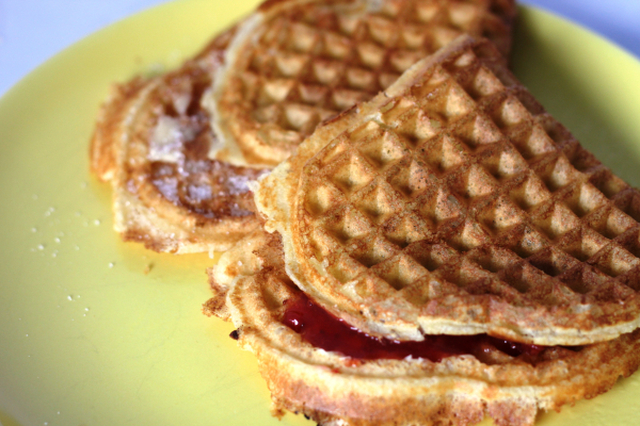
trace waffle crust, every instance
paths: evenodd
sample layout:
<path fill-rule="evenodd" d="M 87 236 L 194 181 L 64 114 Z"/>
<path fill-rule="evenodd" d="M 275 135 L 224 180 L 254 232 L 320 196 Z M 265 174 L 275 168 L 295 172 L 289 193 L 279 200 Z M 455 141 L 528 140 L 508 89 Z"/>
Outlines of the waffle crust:
<path fill-rule="evenodd" d="M 260 164 L 274 166 L 287 158 L 321 121 L 337 114 L 358 102 L 370 99 L 393 82 L 411 65 L 464 33 L 490 38 L 506 56 L 511 48 L 512 24 L 517 9 L 513 0 L 340 0 L 327 1 L 306 0 L 266 1 L 255 13 L 244 20 L 226 53 L 226 67 L 219 68 L 212 100 L 208 104 L 216 118 L 215 127 L 221 141 L 211 148 L 210 156 L 237 164 Z"/>
<path fill-rule="evenodd" d="M 226 47 L 236 29 L 232 29 L 219 36 L 196 57 L 188 61 L 178 70 L 156 77 L 134 79 L 127 83 L 114 86 L 98 117 L 90 151 L 91 170 L 102 180 L 110 182 L 113 188 L 114 226 L 124 240 L 142 242 L 149 248 L 161 252 L 182 253 L 224 250 L 258 226 L 259 220 L 255 214 L 252 197 L 246 182 L 256 179 L 264 170 L 232 166 L 228 163 L 208 159 L 209 146 L 217 141 L 210 125 L 210 116 L 202 104 L 204 95 L 211 85 L 211 75 L 221 64 Z"/>
<path fill-rule="evenodd" d="M 90 151 L 91 170 L 102 180 L 111 181 L 114 191 L 115 228 L 125 240 L 142 242 L 149 248 L 160 252 L 184 253 L 227 249 L 240 238 L 255 229 L 258 222 L 246 184 L 288 155 L 303 138 L 311 132 L 320 119 L 336 114 L 359 100 L 372 97 L 382 85 L 387 85 L 414 61 L 462 32 L 487 33 L 508 53 L 511 43 L 511 23 L 516 12 L 513 0 L 434 1 L 430 0 L 336 1 L 279 0 L 266 2 L 230 30 L 219 35 L 196 57 L 188 61 L 178 70 L 153 78 L 139 78 L 115 86 L 99 113 Z M 390 57 L 388 64 L 350 64 L 343 77 L 330 82 L 311 81 L 301 74 L 287 74 L 287 82 L 269 70 L 276 63 L 294 65 L 296 55 L 303 55 L 307 65 L 330 72 L 336 71 L 337 59 L 328 52 L 316 51 L 321 47 L 333 51 L 367 41 L 368 52 L 385 51 Z M 309 36 L 327 38 L 304 51 L 298 51 L 301 46 L 279 45 L 273 38 L 284 37 L 310 42 Z M 297 85 L 291 97 L 265 99 L 264 93 L 282 92 L 282 85 Z M 379 38 L 400 26 L 406 26 L 403 42 Z M 229 129 L 240 134 L 241 144 L 230 143 Z M 373 75 L 381 82 L 363 87 L 364 78 L 370 80 Z M 260 41 L 249 49 L 245 44 L 260 37 Z M 279 110 L 280 119 L 270 121 L 274 110 Z M 407 18 L 413 11 L 422 13 L 418 19 Z M 224 87 L 222 101 L 213 95 Z M 352 29 L 338 27 L 340 18 Z M 281 118 L 285 113 L 293 122 L 286 123 Z M 254 76 L 256 66 L 266 72 Z M 255 62 L 272 63 L 264 68 Z M 249 55 L 254 64 L 246 68 Z M 292 98 L 294 92 L 298 93 L 305 98 Z M 340 82 L 348 77 L 350 84 Z"/>
<path fill-rule="evenodd" d="M 504 61 L 492 43 L 463 36 L 436 54 L 419 62 L 383 93 L 321 127 L 290 158 L 259 183 L 256 192 L 256 205 L 268 218 L 267 228 L 283 235 L 287 271 L 299 287 L 329 311 L 369 334 L 403 340 L 420 340 L 423 334 L 488 334 L 543 345 L 579 345 L 611 339 L 635 329 L 639 323 L 640 193 L 617 177 L 579 144 L 566 128 L 552 118 L 507 69 Z"/>
<path fill-rule="evenodd" d="M 283 410 L 301 413 L 322 425 L 473 425 L 490 416 L 497 425 L 523 426 L 533 425 L 539 410 L 559 410 L 561 406 L 583 398 L 591 398 L 611 388 L 619 377 L 631 374 L 640 364 L 640 332 L 636 331 L 613 340 L 571 349 L 556 347 L 544 349 L 533 362 L 511 357 L 493 348 L 485 348 L 482 360 L 470 355 L 449 357 L 440 362 L 409 358 L 402 360 L 360 360 L 315 348 L 303 340 L 300 335 L 280 322 L 286 301 L 296 297 L 299 291 L 285 273 L 282 246 L 278 235 L 257 231 L 222 256 L 221 261 L 210 273 L 214 297 L 205 304 L 205 312 L 232 320 L 237 329 L 234 333 L 241 347 L 254 353 L 272 396 L 275 414 L 281 415 Z"/>

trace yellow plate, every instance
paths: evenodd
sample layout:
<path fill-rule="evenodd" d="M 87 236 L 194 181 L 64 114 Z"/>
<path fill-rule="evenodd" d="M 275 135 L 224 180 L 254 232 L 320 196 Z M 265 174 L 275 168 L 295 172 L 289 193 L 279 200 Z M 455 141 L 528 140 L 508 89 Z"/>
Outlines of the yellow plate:
<path fill-rule="evenodd" d="M 117 23 L 72 46 L 38 68 L 0 99 L 0 192 L 2 225 L 0 231 L 0 421 L 4 426 L 79 425 L 311 425 L 301 416 L 287 415 L 282 422 L 270 417 L 268 392 L 258 374 L 253 356 L 240 350 L 228 336 L 232 326 L 201 315 L 200 306 L 209 296 L 204 270 L 214 262 L 206 255 L 173 256 L 155 254 L 134 244 L 122 244 L 112 230 L 109 188 L 88 175 L 87 147 L 97 109 L 110 84 L 163 66 L 171 68 L 196 51 L 217 31 L 254 7 L 256 1 L 186 0 L 166 4 Z M 640 181 L 640 87 L 637 83 L 640 66 L 632 57 L 594 35 L 540 11 L 523 8 L 518 32 L 513 68 L 539 99 L 608 165 L 636 187 Z M 639 413 L 640 375 L 622 381 L 608 394 L 540 417 L 539 425 L 636 425 Z"/>

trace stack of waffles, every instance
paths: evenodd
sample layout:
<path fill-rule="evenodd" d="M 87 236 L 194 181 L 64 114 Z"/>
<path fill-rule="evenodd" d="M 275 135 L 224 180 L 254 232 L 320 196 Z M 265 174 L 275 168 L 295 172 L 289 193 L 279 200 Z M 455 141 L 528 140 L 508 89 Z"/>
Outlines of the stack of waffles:
<path fill-rule="evenodd" d="M 256 205 L 267 218 L 265 228 L 228 252 L 210 274 L 215 295 L 206 306 L 209 311 L 233 320 L 241 346 L 255 353 L 277 406 L 307 415 L 322 424 L 384 425 L 399 424 L 474 424 L 489 416 L 499 425 L 532 425 L 539 410 L 550 410 L 607 391 L 619 377 L 631 374 L 640 364 L 638 271 L 640 248 L 640 193 L 617 178 L 555 121 L 509 71 L 500 53 L 490 42 L 463 36 L 412 67 L 385 91 L 317 128 L 292 156 L 254 186 Z M 361 337 L 338 331 L 344 324 Z"/>
<path fill-rule="evenodd" d="M 376 1 L 270 1 L 214 41 L 204 52 L 175 73 L 122 86 L 103 109 L 93 146 L 93 168 L 114 186 L 117 227 L 126 238 L 141 240 L 153 249 L 177 252 L 228 249 L 209 273 L 213 295 L 204 311 L 234 323 L 232 337 L 255 354 L 278 415 L 285 410 L 301 413 L 322 425 L 470 425 L 489 417 L 498 425 L 533 425 L 539 410 L 552 410 L 603 393 L 640 366 L 640 194 L 607 169 L 546 111 L 509 71 L 507 58 L 515 7 L 512 1 L 380 0 Z"/>
<path fill-rule="evenodd" d="M 236 166 L 207 157 L 209 147 L 217 139 L 211 130 L 210 115 L 203 105 L 203 99 L 211 85 L 212 75 L 221 65 L 227 45 L 235 30 L 231 29 L 218 37 L 195 58 L 187 62 L 179 69 L 166 74 L 147 78 L 136 78 L 125 84 L 114 86 L 109 97 L 100 110 L 90 150 L 91 169 L 101 180 L 110 182 L 113 190 L 114 228 L 125 240 L 142 242 L 147 247 L 159 252 L 186 253 L 228 249 L 248 232 L 260 226 L 260 222 L 254 213 L 253 200 L 246 184 L 266 171 L 260 168 Z"/>
<path fill-rule="evenodd" d="M 197 56 L 177 71 L 151 78 L 137 78 L 128 83 L 115 86 L 100 112 L 91 148 L 91 166 L 95 175 L 112 184 L 115 230 L 127 241 L 139 241 L 155 251 L 178 253 L 223 251 L 260 225 L 247 184 L 286 158 L 319 122 L 375 95 L 417 60 L 433 52 L 463 33 L 488 36 L 507 55 L 511 42 L 511 28 L 516 10 L 512 0 L 435 1 L 431 0 L 338 0 L 332 1 L 288 0 L 266 2 L 236 25 L 220 34 Z"/>

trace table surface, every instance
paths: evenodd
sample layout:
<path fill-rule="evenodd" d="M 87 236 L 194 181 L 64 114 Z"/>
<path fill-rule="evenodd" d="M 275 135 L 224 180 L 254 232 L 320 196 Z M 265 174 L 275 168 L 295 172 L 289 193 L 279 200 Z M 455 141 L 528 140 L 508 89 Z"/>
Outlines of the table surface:
<path fill-rule="evenodd" d="M 129 15 L 165 2 L 164 0 L 0 0 L 0 96 L 37 66 L 59 51 L 99 29 Z M 521 0 L 521 3 L 536 6 L 552 12 L 590 29 L 622 47 L 640 59 L 640 0 L 609 0 L 605 2 L 598 0 Z"/>

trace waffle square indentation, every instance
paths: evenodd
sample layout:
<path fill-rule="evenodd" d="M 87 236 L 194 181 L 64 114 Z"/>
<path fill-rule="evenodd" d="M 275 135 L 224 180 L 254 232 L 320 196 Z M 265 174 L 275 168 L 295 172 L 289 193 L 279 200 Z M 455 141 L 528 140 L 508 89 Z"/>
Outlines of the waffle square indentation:
<path fill-rule="evenodd" d="M 480 166 L 475 164 L 467 169 L 460 172 L 453 181 L 451 186 L 454 191 L 465 199 L 472 199 L 490 194 L 495 192 L 497 184 L 496 180 Z"/>
<path fill-rule="evenodd" d="M 327 270 L 331 275 L 341 283 L 344 284 L 367 272 L 367 268 L 347 255 L 343 254 L 337 257 L 335 263 L 329 263 Z"/>
<path fill-rule="evenodd" d="M 638 226 L 638 223 L 630 217 L 615 207 L 607 205 L 590 215 L 588 220 L 586 223 L 597 232 L 606 238 L 610 239 L 614 239 L 627 230 Z"/>
<path fill-rule="evenodd" d="M 467 220 L 455 231 L 453 232 L 453 236 L 447 240 L 447 243 L 457 250 L 463 252 L 473 249 L 486 243 L 490 242 L 490 237 L 482 228 L 479 224 L 471 220 Z"/>
<path fill-rule="evenodd" d="M 615 203 L 618 208 L 619 208 L 635 220 L 640 222 L 640 193 L 637 189 L 633 188 L 629 188 L 622 193 L 616 198 Z"/>
<path fill-rule="evenodd" d="M 401 254 L 376 265 L 370 270 L 384 280 L 395 289 L 400 290 L 426 275 L 429 272 L 411 257 L 405 254 Z"/>
<path fill-rule="evenodd" d="M 485 145 L 492 144 L 504 139 L 504 136 L 497 126 L 483 114 L 470 114 L 464 119 L 457 122 L 451 132 L 454 136 L 472 150 Z"/>
<path fill-rule="evenodd" d="M 562 203 L 551 203 L 536 211 L 532 217 L 532 221 L 536 228 L 544 232 L 550 240 L 554 240 L 569 231 L 579 226 L 580 222 L 577 216 L 566 206 Z"/>
<path fill-rule="evenodd" d="M 455 250 L 445 244 L 436 244 L 425 241 L 419 241 L 408 246 L 403 252 L 410 256 L 426 269 L 431 272 L 435 271 L 442 266 L 449 263 L 457 263 L 459 260 L 459 256 Z"/>
<path fill-rule="evenodd" d="M 614 277 L 624 274 L 630 271 L 631 269 L 636 268 L 640 265 L 640 260 L 622 247 L 613 244 L 608 246 L 594 257 L 590 263 L 594 265 L 598 269 L 609 276 Z"/>
<path fill-rule="evenodd" d="M 460 217 L 463 212 L 463 206 L 456 197 L 440 188 L 436 190 L 429 192 L 418 198 L 415 203 L 418 207 L 418 211 L 421 216 L 437 226 L 441 225 L 444 222 Z"/>
<path fill-rule="evenodd" d="M 362 157 L 352 152 L 342 158 L 335 167 L 330 180 L 346 194 L 350 195 L 367 185 L 375 178 L 376 174 L 374 169 Z"/>
<path fill-rule="evenodd" d="M 399 216 L 393 216 L 385 225 L 383 232 L 386 239 L 403 248 L 414 242 L 430 239 L 433 235 L 434 230 L 433 225 L 412 211 L 408 211 Z"/>
<path fill-rule="evenodd" d="M 527 258 L 541 250 L 549 245 L 549 241 L 539 232 L 527 224 L 523 223 L 514 227 L 505 237 L 502 242 L 503 245 L 508 248 L 521 258 Z"/>
<path fill-rule="evenodd" d="M 488 230 L 496 236 L 501 232 L 507 229 L 524 222 L 525 218 L 522 211 L 507 197 L 503 196 L 492 200 L 482 206 L 478 206 L 477 220 Z"/>
<path fill-rule="evenodd" d="M 609 240 L 587 227 L 577 227 L 576 229 L 567 234 L 559 241 L 558 248 L 582 262 L 586 261 L 609 243 Z"/>
<path fill-rule="evenodd" d="M 576 258 L 558 249 L 551 247 L 540 252 L 529 258 L 528 261 L 531 265 L 552 277 L 558 276 L 580 263 Z"/>
<path fill-rule="evenodd" d="M 334 238 L 342 244 L 346 244 L 355 239 L 360 238 L 371 233 L 372 229 L 371 225 L 365 216 L 356 209 L 347 205 L 322 219 L 322 225 Z"/>
<path fill-rule="evenodd" d="M 582 217 L 602 206 L 608 201 L 604 195 L 594 187 L 587 183 L 575 185 L 565 196 L 564 202 L 572 211 L 577 217 Z"/>
<path fill-rule="evenodd" d="M 549 155 L 534 165 L 534 168 L 549 190 L 553 192 L 567 185 L 580 176 L 579 172 L 574 169 L 571 164 L 565 156 L 560 154 L 558 155 Z"/>
<path fill-rule="evenodd" d="M 360 140 L 358 149 L 376 167 L 383 167 L 388 164 L 397 161 L 407 154 L 407 150 L 396 133 L 387 130 L 378 129 Z"/>
<path fill-rule="evenodd" d="M 400 251 L 396 246 L 380 236 L 377 236 L 371 239 L 364 239 L 356 242 L 346 247 L 349 252 L 349 255 L 366 267 L 370 268 L 390 258 Z"/>
<path fill-rule="evenodd" d="M 422 160 L 429 164 L 432 170 L 437 173 L 444 173 L 462 164 L 468 156 L 464 148 L 456 139 L 446 135 L 442 135 L 431 140 L 421 147 L 419 152 Z"/>
<path fill-rule="evenodd" d="M 305 195 L 305 209 L 311 214 L 316 217 L 320 216 L 325 213 L 330 209 L 338 204 L 339 201 L 344 200 L 344 198 L 341 192 L 331 185 L 320 182 L 311 188 Z"/>
<path fill-rule="evenodd" d="M 543 154 L 555 152 L 556 148 L 553 142 L 540 126 L 529 123 L 524 123 L 524 125 L 516 127 L 512 129 L 508 129 L 506 133 L 510 140 L 525 159 L 529 160 Z"/>
<path fill-rule="evenodd" d="M 589 177 L 589 182 L 604 194 L 607 198 L 611 199 L 618 194 L 630 187 L 623 180 L 616 176 L 609 170 L 603 168 Z"/>
<path fill-rule="evenodd" d="M 400 213 L 404 204 L 400 202 L 400 198 L 393 188 L 389 184 L 382 180 L 378 180 L 376 183 L 371 185 L 360 193 L 359 199 L 354 202 L 354 206 L 360 211 L 369 217 L 372 223 L 378 225 L 382 224 L 393 215 Z"/>
<path fill-rule="evenodd" d="M 522 259 L 515 255 L 511 251 L 498 246 L 482 246 L 467 252 L 466 257 L 477 264 L 485 270 L 493 273 L 497 273 L 513 265 Z"/>
<path fill-rule="evenodd" d="M 506 143 L 501 143 L 486 147 L 479 153 L 483 167 L 497 180 L 501 180 L 522 173 L 528 169 L 528 165 L 516 150 L 510 145 Z"/>
<path fill-rule="evenodd" d="M 397 167 L 389 171 L 388 178 L 388 182 L 398 191 L 408 198 L 414 198 L 429 188 L 437 185 L 436 178 L 426 165 L 413 158 L 406 158 L 397 164 Z"/>
<path fill-rule="evenodd" d="M 550 195 L 549 191 L 543 183 L 535 174 L 531 173 L 522 180 L 522 182 L 513 187 L 509 193 L 512 200 L 522 209 L 526 211 L 538 205 L 548 199 L 549 199 Z"/>

